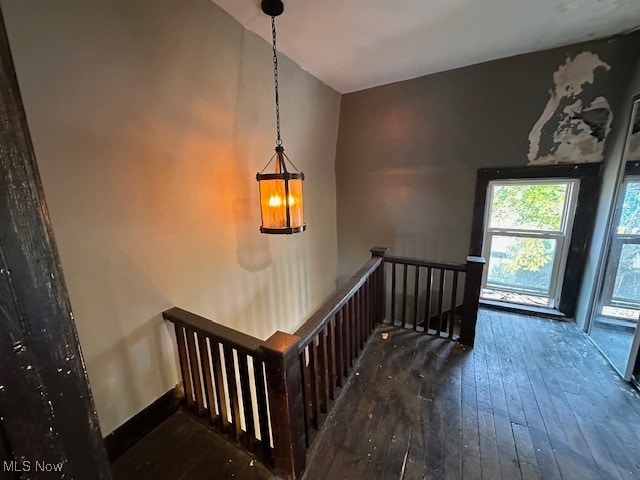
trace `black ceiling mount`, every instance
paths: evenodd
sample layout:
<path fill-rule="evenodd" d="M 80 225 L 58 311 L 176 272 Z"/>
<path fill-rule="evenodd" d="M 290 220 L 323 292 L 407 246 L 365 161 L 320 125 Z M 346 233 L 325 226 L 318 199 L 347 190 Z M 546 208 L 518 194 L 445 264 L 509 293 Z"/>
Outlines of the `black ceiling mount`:
<path fill-rule="evenodd" d="M 262 11 L 266 14 L 272 17 L 278 16 L 283 13 L 284 9 L 283 1 L 279 0 L 262 0 L 261 5 Z"/>

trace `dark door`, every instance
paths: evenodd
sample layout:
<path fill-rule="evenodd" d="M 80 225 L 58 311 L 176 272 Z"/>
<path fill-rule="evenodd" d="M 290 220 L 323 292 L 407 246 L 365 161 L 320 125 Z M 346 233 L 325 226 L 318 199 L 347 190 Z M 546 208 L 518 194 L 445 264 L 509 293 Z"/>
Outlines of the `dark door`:
<path fill-rule="evenodd" d="M 110 473 L 62 274 L 15 74 L 3 21 L 0 12 L 0 462 L 0 478 L 38 478 L 109 479 Z"/>

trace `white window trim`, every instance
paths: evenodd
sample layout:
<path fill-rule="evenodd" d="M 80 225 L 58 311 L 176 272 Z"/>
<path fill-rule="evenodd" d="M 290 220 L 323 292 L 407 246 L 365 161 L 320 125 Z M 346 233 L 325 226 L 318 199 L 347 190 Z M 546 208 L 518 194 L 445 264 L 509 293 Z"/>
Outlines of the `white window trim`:
<path fill-rule="evenodd" d="M 568 178 L 556 178 L 552 179 L 519 179 L 490 181 L 487 190 L 487 196 L 484 220 L 483 245 L 483 255 L 489 262 L 492 236 L 503 236 L 546 239 L 556 240 L 556 250 L 548 295 L 541 295 L 537 292 L 501 287 L 490 287 L 495 290 L 540 296 L 549 296 L 548 307 L 555 308 L 559 302 L 564 276 L 570 243 L 579 189 L 579 180 Z M 567 184 L 567 192 L 563 209 L 563 224 L 560 230 L 541 230 L 498 228 L 490 228 L 489 224 L 491 219 L 493 194 L 495 186 L 514 185 L 518 184 L 532 185 L 537 184 Z M 483 270 L 482 289 L 488 289 L 487 284 L 489 265 Z"/>
<path fill-rule="evenodd" d="M 621 248 L 626 244 L 636 244 L 640 238 L 640 234 L 621 234 L 617 232 L 620 223 L 625 194 L 629 183 L 640 183 L 640 175 L 627 175 L 621 184 L 619 204 L 615 213 L 615 219 L 614 228 L 612 228 L 609 250 L 606 260 L 605 275 L 603 278 L 603 286 L 598 301 L 598 310 L 601 316 L 607 316 L 602 313 L 603 307 L 607 306 L 623 308 L 636 309 L 635 305 L 628 305 L 612 300 L 614 287 L 610 282 L 615 282 L 616 274 L 611 278 L 607 277 L 608 270 L 615 266 L 610 265 L 611 256 L 614 248 Z M 617 273 L 619 265 L 616 265 L 613 271 Z"/>

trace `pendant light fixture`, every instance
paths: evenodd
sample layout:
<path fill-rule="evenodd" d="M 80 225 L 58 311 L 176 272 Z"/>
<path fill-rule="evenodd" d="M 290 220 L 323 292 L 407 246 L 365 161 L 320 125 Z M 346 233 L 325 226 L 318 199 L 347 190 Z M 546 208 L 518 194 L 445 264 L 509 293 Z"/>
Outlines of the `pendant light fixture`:
<path fill-rule="evenodd" d="M 259 231 L 269 234 L 289 234 L 303 232 L 306 227 L 303 218 L 303 191 L 302 186 L 305 174 L 299 172 L 284 152 L 280 131 L 280 120 L 278 82 L 278 62 L 277 58 L 275 18 L 283 12 L 284 8 L 282 1 L 278 0 L 263 0 L 261 4 L 262 11 L 271 17 L 273 48 L 277 141 L 276 139 L 275 153 L 265 167 L 256 176 L 259 185 L 261 214 L 262 224 Z M 271 165 L 273 170 L 268 173 L 264 173 Z M 288 171 L 287 163 L 292 167 L 294 171 Z"/>

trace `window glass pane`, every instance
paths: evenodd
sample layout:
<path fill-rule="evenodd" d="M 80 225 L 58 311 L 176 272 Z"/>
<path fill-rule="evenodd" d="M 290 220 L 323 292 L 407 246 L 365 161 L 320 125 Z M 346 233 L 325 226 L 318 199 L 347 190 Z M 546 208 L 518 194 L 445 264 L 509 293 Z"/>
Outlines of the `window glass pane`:
<path fill-rule="evenodd" d="M 271 180 L 261 180 L 259 183 L 261 202 L 262 226 L 265 228 L 274 228 L 272 229 L 286 228 L 287 224 L 286 219 L 285 190 L 284 180 L 277 179 Z"/>
<path fill-rule="evenodd" d="M 612 298 L 613 302 L 630 306 L 636 308 L 640 308 L 640 244 L 623 244 L 621 250 L 614 285 Z"/>
<path fill-rule="evenodd" d="M 618 234 L 640 234 L 640 182 L 629 182 L 626 187 L 619 225 L 617 231 Z"/>
<path fill-rule="evenodd" d="M 525 292 L 548 294 L 551 286 L 552 270 L 556 253 L 556 239 L 542 239 L 531 237 L 500 236 L 496 235 L 491 237 L 491 247 L 487 277 L 487 287 L 500 287 Z"/>
<path fill-rule="evenodd" d="M 499 228 L 556 231 L 562 230 L 565 199 L 567 194 L 568 184 L 524 184 L 494 185 L 493 190 L 493 195 L 491 203 L 491 217 L 489 223 L 489 228 Z"/>

